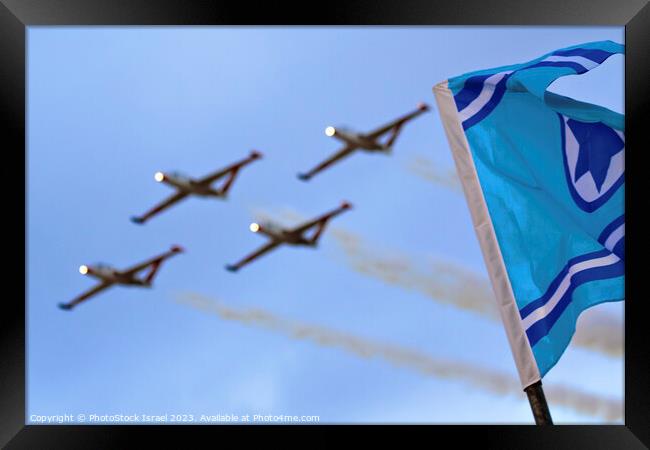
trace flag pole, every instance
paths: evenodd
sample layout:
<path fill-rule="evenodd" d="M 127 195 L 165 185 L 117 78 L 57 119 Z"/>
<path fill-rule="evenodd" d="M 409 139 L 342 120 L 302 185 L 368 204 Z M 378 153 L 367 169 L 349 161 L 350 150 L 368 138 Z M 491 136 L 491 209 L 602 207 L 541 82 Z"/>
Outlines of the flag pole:
<path fill-rule="evenodd" d="M 548 405 L 543 390 L 541 380 L 523 389 L 527 394 L 536 425 L 553 425 L 553 423 Z"/>

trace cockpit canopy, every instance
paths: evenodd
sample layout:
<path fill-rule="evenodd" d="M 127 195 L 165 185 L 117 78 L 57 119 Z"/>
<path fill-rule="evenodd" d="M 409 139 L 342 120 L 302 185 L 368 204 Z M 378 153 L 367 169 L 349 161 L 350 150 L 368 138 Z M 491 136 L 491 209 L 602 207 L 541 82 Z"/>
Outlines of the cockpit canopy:
<path fill-rule="evenodd" d="M 170 175 L 177 180 L 182 181 L 189 181 L 191 178 L 187 175 L 179 171 L 173 171 L 168 174 Z"/>
<path fill-rule="evenodd" d="M 261 224 L 263 228 L 273 233 L 273 232 L 278 233 L 282 231 L 283 227 L 282 227 L 278 224 L 274 222 L 270 221 L 266 220 L 268 221 L 265 221 Z"/>

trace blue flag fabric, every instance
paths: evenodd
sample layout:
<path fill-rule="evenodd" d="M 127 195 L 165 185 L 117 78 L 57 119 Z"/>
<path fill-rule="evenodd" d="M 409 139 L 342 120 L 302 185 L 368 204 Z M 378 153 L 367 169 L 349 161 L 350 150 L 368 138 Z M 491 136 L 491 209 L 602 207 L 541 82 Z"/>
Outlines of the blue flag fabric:
<path fill-rule="evenodd" d="M 624 300 L 624 116 L 602 107 L 581 102 L 546 91 L 548 86 L 559 77 L 584 73 L 604 62 L 611 55 L 625 52 L 622 45 L 609 41 L 579 45 L 551 52 L 527 63 L 474 72 L 452 78 L 433 87 L 440 113 L 462 183 L 522 382 L 525 387 L 540 379 L 557 363 L 573 336 L 579 313 L 600 302 Z"/>

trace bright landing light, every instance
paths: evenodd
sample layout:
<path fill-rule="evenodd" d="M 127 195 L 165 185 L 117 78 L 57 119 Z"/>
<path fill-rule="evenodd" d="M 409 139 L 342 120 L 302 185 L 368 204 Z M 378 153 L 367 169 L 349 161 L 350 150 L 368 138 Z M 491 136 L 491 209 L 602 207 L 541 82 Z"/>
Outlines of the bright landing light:
<path fill-rule="evenodd" d="M 154 179 L 158 182 L 162 182 L 164 179 L 164 174 L 161 172 L 156 172 L 154 176 Z"/>
<path fill-rule="evenodd" d="M 259 231 L 260 227 L 257 223 L 251 223 L 249 227 L 250 231 L 255 232 Z"/>
<path fill-rule="evenodd" d="M 79 268 L 79 272 L 83 275 L 85 275 L 88 271 L 88 267 L 85 265 L 81 265 Z"/>
<path fill-rule="evenodd" d="M 328 126 L 325 130 L 325 134 L 330 137 L 334 135 L 336 131 L 334 127 L 330 126 Z"/>

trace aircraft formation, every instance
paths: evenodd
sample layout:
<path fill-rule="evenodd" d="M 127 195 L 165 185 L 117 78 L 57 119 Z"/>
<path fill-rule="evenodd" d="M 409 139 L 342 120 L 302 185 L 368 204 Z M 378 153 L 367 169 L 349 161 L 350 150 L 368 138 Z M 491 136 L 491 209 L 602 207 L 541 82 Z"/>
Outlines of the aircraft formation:
<path fill-rule="evenodd" d="M 248 157 L 200 178 L 191 178 L 175 172 L 168 173 L 156 172 L 154 178 L 157 182 L 167 184 L 175 190 L 173 194 L 141 215 L 130 217 L 135 224 L 144 224 L 153 217 L 189 196 L 212 197 L 225 200 L 237 176 L 244 167 L 263 157 L 261 152 L 253 150 Z M 323 170 L 358 150 L 374 153 L 390 154 L 393 146 L 404 125 L 429 109 L 428 105 L 419 102 L 417 109 L 367 133 L 360 133 L 342 128 L 326 127 L 325 135 L 341 140 L 344 144 L 343 148 L 307 172 L 297 174 L 300 180 L 307 181 Z M 69 310 L 88 299 L 114 285 L 145 287 L 150 288 L 163 262 L 175 255 L 185 251 L 182 247 L 174 245 L 168 251 L 125 269 L 119 270 L 106 264 L 88 265 L 80 265 L 79 272 L 97 279 L 98 284 L 66 303 L 59 303 L 59 307 L 64 310 Z M 337 208 L 293 228 L 285 228 L 269 222 L 261 224 L 253 223 L 249 227 L 252 232 L 261 234 L 268 238 L 268 242 L 255 251 L 233 264 L 228 264 L 224 267 L 231 272 L 235 272 L 256 259 L 282 245 L 316 247 L 328 222 L 352 207 L 349 202 L 343 201 Z M 385 142 L 379 141 L 388 134 Z M 138 275 L 147 269 L 146 274 Z M 214 184 L 221 181 L 217 188 Z"/>

